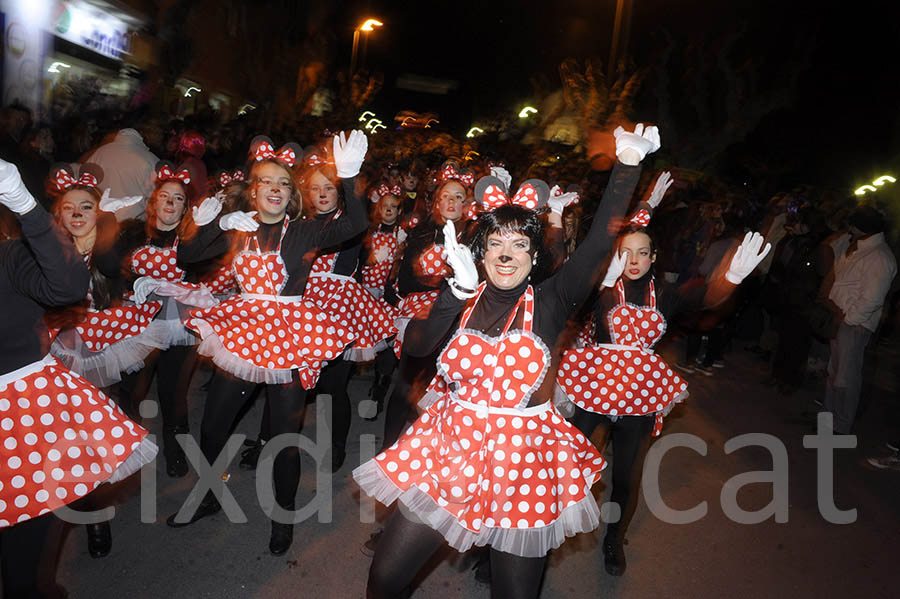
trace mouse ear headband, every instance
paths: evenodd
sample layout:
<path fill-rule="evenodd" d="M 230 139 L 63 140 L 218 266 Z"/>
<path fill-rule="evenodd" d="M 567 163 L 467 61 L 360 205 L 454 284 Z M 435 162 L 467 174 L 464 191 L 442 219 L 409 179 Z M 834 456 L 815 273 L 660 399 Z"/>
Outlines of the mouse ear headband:
<path fill-rule="evenodd" d="M 475 199 L 484 211 L 490 211 L 504 205 L 510 204 L 520 206 L 530 210 L 538 210 L 546 205 L 550 195 L 550 188 L 545 182 L 539 179 L 530 179 L 522 183 L 514 195 L 510 197 L 505 185 L 499 178 L 492 176 L 487 176 L 480 178 L 475 188 Z"/>

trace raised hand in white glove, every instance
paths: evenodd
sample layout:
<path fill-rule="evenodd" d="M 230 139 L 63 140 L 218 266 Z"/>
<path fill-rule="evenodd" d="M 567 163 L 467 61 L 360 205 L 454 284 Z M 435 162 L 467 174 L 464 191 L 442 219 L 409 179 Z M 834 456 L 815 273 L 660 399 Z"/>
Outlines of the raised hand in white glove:
<path fill-rule="evenodd" d="M 472 297 L 477 293 L 478 279 L 477 268 L 470 250 L 467 246 L 458 243 L 456 239 L 456 233 L 453 221 L 448 220 L 443 229 L 446 258 L 447 264 L 453 269 L 453 276 L 448 281 L 452 293 L 459 299 L 463 300 Z"/>
<path fill-rule="evenodd" d="M 232 230 L 236 230 L 246 232 L 252 232 L 257 230 L 260 223 L 253 218 L 258 212 L 254 211 L 248 212 L 236 211 L 220 217 L 219 226 L 223 231 Z"/>
<path fill-rule="evenodd" d="M 133 284 L 133 301 L 137 304 L 142 304 L 146 302 L 151 293 L 152 293 L 165 283 L 165 281 L 155 279 L 149 276 L 144 276 L 135 280 Z"/>
<path fill-rule="evenodd" d="M 491 175 L 499 179 L 505 186 L 507 191 L 511 190 L 510 189 L 512 180 L 511 175 L 508 170 L 502 167 L 491 167 L 490 171 Z"/>
<path fill-rule="evenodd" d="M 771 244 L 767 242 L 764 248 L 760 251 L 764 240 L 763 236 L 756 232 L 747 232 L 742 242 L 735 253 L 728 270 L 725 275 L 726 280 L 732 284 L 739 285 L 755 268 L 765 257 L 771 249 Z"/>
<path fill-rule="evenodd" d="M 109 188 L 108 188 L 103 191 L 98 207 L 102 211 L 110 213 L 114 213 L 121 209 L 129 207 L 137 204 L 143 200 L 143 196 L 132 196 L 121 198 L 111 198 Z"/>
<path fill-rule="evenodd" d="M 637 153 L 638 163 L 648 154 L 654 152 L 660 148 L 660 138 L 657 126 L 649 126 L 645 128 L 643 124 L 640 123 L 635 126 L 634 132 L 627 132 L 620 126 L 615 129 L 614 134 L 616 145 L 616 156 L 622 159 L 622 154 L 627 150 L 632 150 Z"/>
<path fill-rule="evenodd" d="M 377 263 L 381 263 L 390 260 L 391 256 L 391 249 L 387 246 L 380 246 L 375 250 L 373 254 L 375 259 Z"/>
<path fill-rule="evenodd" d="M 547 204 L 552 212 L 561 216 L 566 208 L 579 198 L 579 194 L 576 192 L 569 192 L 553 197 L 552 192 Z"/>
<path fill-rule="evenodd" d="M 223 205 L 218 193 L 213 197 L 207 197 L 201 202 L 199 206 L 194 206 L 192 210 L 193 219 L 196 225 L 203 226 L 211 223 L 220 212 Z"/>
<path fill-rule="evenodd" d="M 402 244 L 405 243 L 406 239 L 408 238 L 408 234 L 407 233 L 404 229 L 400 228 L 397 232 L 397 236 L 398 244 Z"/>
<path fill-rule="evenodd" d="M 618 254 L 614 252 L 607 270 L 601 285 L 603 287 L 613 287 L 624 271 L 628 260 L 629 252 L 628 250 L 624 250 Z"/>
<path fill-rule="evenodd" d="M 13 164 L 0 159 L 0 204 L 19 214 L 24 214 L 33 208 L 36 204 L 36 202 L 25 186 L 18 171 L 17 167 Z"/>
<path fill-rule="evenodd" d="M 354 130 L 345 138 L 344 132 L 334 136 L 333 147 L 333 154 L 338 177 L 343 178 L 351 178 L 356 176 L 359 172 L 367 151 L 368 144 L 366 135 L 362 131 Z"/>
<path fill-rule="evenodd" d="M 655 209 L 661 202 L 665 194 L 673 182 L 673 180 L 669 171 L 665 171 L 660 174 L 648 199 L 647 202 L 652 209 Z"/>

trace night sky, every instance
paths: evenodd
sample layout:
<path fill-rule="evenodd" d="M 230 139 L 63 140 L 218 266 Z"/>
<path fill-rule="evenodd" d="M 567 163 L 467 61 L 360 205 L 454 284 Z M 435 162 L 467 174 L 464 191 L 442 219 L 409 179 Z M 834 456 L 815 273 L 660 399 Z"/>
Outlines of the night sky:
<path fill-rule="evenodd" d="M 812 57 L 801 76 L 792 104 L 767 116 L 733 155 L 775 153 L 789 168 L 788 176 L 798 183 L 827 184 L 846 189 L 893 165 L 899 172 L 900 112 L 896 93 L 900 71 L 900 16 L 894 2 L 802 2 L 683 0 L 634 0 L 629 51 L 638 66 L 651 66 L 659 49 L 661 27 L 683 43 L 714 38 L 738 27 L 743 28 L 742 50 L 756 56 L 764 74 L 790 58 L 795 35 L 806 35 L 814 40 Z M 349 2 L 341 17 L 349 31 L 366 16 L 378 16 L 386 25 L 370 37 L 366 66 L 385 73 L 385 85 L 373 107 L 386 117 L 405 109 L 440 112 L 442 125 L 455 133 L 465 130 L 476 118 L 519 105 L 533 93 L 528 77 L 539 73 L 558 83 L 557 67 L 565 57 L 607 59 L 616 0 L 491 1 L 429 2 L 418 4 L 381 0 Z M 406 92 L 395 88 L 397 75 L 408 73 L 459 81 L 459 90 L 444 97 Z M 643 88 L 636 105 L 650 111 L 654 105 Z M 653 121 L 654 114 L 641 112 L 633 116 Z"/>

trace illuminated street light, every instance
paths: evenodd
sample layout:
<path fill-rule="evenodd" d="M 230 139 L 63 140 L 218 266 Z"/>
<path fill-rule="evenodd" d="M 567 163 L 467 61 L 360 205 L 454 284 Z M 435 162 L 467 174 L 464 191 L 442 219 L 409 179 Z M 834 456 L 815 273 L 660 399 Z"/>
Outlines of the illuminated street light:
<path fill-rule="evenodd" d="M 867 184 L 862 186 L 855 190 L 855 195 L 862 196 L 868 191 L 872 191 L 873 192 L 878 191 L 876 187 Z"/>
<path fill-rule="evenodd" d="M 876 186 L 882 186 L 886 182 L 895 183 L 896 179 L 894 177 L 887 175 L 879 177 L 872 182 Z"/>
<path fill-rule="evenodd" d="M 525 106 L 518 114 L 519 118 L 528 118 L 532 114 L 538 113 L 538 110 L 536 108 L 529 106 Z"/>
<path fill-rule="evenodd" d="M 379 27 L 383 26 L 383 23 L 375 19 L 367 19 L 359 28 L 360 31 L 367 31 L 365 32 L 373 31 L 375 27 Z"/>
<path fill-rule="evenodd" d="M 375 113 L 371 111 L 364 111 L 359 118 L 358 121 L 363 122 L 361 121 L 365 121 L 368 119 L 368 115 L 371 115 L 371 117 L 375 117 Z"/>
<path fill-rule="evenodd" d="M 62 62 L 53 62 L 46 72 L 51 73 L 60 73 L 59 68 L 70 68 L 70 65 Z"/>
<path fill-rule="evenodd" d="M 193 91 L 202 92 L 201 88 L 200 88 L 192 86 L 185 91 L 184 96 L 185 98 L 189 98 L 192 97 L 191 92 Z"/>
<path fill-rule="evenodd" d="M 248 113 L 248 112 L 256 109 L 255 105 L 251 103 L 246 103 L 240 107 L 238 111 L 238 115 L 244 115 Z"/>
<path fill-rule="evenodd" d="M 467 132 L 466 137 L 469 138 L 474 138 L 477 134 L 482 133 L 484 133 L 484 130 L 476 126 L 474 126 Z"/>
<path fill-rule="evenodd" d="M 379 122 L 373 126 L 371 130 L 372 134 L 378 133 L 377 132 L 379 128 L 386 129 L 386 126 Z"/>
<path fill-rule="evenodd" d="M 374 28 L 383 26 L 383 23 L 375 19 L 370 18 L 364 21 L 359 27 L 354 30 L 352 44 L 350 71 L 350 75 L 351 79 L 356 70 L 358 45 L 361 31 L 366 33 L 366 43 L 364 43 L 363 52 L 363 63 L 365 63 L 365 56 L 368 37 L 368 33 L 373 31 Z"/>
<path fill-rule="evenodd" d="M 464 158 L 465 161 L 473 160 L 475 156 L 480 156 L 480 154 L 473 150 L 469 150 L 471 151 L 468 151 Z"/>
<path fill-rule="evenodd" d="M 368 121 L 364 128 L 366 129 L 370 129 L 374 126 L 378 124 L 383 124 L 379 119 L 375 118 L 373 118 Z"/>
<path fill-rule="evenodd" d="M 435 119 L 430 119 L 426 122 L 425 127 L 426 128 L 430 128 L 431 124 L 434 123 L 439 124 L 439 120 Z"/>

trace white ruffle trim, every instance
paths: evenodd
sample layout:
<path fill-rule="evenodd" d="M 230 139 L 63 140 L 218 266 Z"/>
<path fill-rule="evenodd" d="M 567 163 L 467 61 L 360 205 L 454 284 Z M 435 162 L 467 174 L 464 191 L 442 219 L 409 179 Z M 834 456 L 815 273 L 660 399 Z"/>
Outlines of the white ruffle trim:
<path fill-rule="evenodd" d="M 209 323 L 201 319 L 193 318 L 190 323 L 198 330 L 202 339 L 197 349 L 199 354 L 210 357 L 216 366 L 240 379 L 255 383 L 278 384 L 289 383 L 292 379 L 292 369 L 269 369 L 260 367 L 235 355 L 226 349 L 220 338 Z"/>
<path fill-rule="evenodd" d="M 396 340 L 402 343 L 405 335 L 405 331 L 411 320 L 411 317 L 399 316 L 395 318 L 394 324 L 397 329 Z"/>
<path fill-rule="evenodd" d="M 455 517 L 441 507 L 427 494 L 414 485 L 404 491 L 398 488 L 382 471 L 373 459 L 355 469 L 352 475 L 363 491 L 385 505 L 391 505 L 396 499 L 429 526 L 441 534 L 454 549 L 464 553 L 473 546 L 489 546 L 497 550 L 524 557 L 542 557 L 550 550 L 559 547 L 566 538 L 596 529 L 600 521 L 600 510 L 592 494 L 587 493 L 583 499 L 566 507 L 552 523 L 540 528 L 513 529 L 482 527 L 481 531 L 476 533 L 464 528 Z"/>
<path fill-rule="evenodd" d="M 165 345 L 148 335 L 142 334 L 120 340 L 97 352 L 88 350 L 77 332 L 72 329 L 61 331 L 51 346 L 51 353 L 56 357 L 69 369 L 83 377 L 97 387 L 106 387 L 120 381 L 122 372 L 131 373 L 139 371 L 144 365 L 144 359 L 155 349 L 167 349 Z M 64 340 L 72 346 L 68 348 L 62 341 Z"/>
<path fill-rule="evenodd" d="M 351 346 L 346 349 L 343 354 L 343 359 L 354 362 L 368 362 L 374 360 L 377 354 L 391 346 L 388 340 L 380 340 L 373 347 L 359 348 Z"/>
<path fill-rule="evenodd" d="M 554 382 L 554 394 L 552 400 L 554 405 L 559 413 L 564 417 L 568 419 L 574 415 L 576 406 L 569 398 L 558 382 Z"/>
<path fill-rule="evenodd" d="M 171 346 L 192 345 L 196 345 L 199 341 L 198 337 L 185 327 L 183 323 L 177 319 L 163 319 L 157 318 L 152 321 L 141 335 L 146 336 L 145 340 L 148 344 L 162 349 L 166 349 Z"/>
<path fill-rule="evenodd" d="M 145 465 L 153 461 L 158 453 L 158 446 L 145 436 L 140 443 L 124 461 L 118 466 L 109 479 L 103 482 L 114 483 L 123 480 L 138 471 Z"/>

